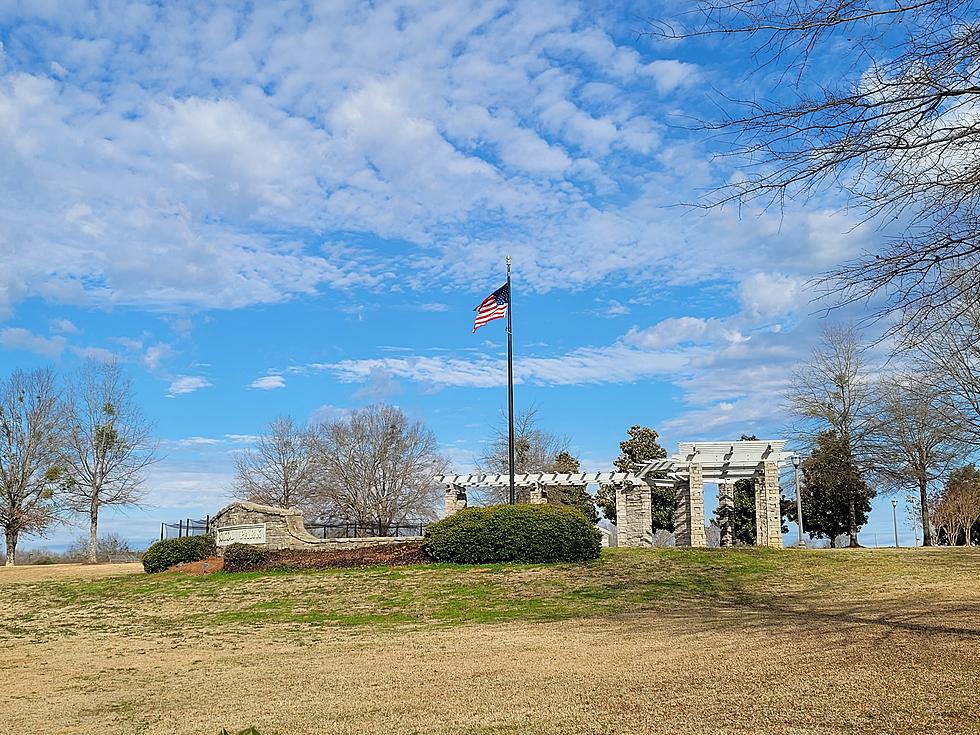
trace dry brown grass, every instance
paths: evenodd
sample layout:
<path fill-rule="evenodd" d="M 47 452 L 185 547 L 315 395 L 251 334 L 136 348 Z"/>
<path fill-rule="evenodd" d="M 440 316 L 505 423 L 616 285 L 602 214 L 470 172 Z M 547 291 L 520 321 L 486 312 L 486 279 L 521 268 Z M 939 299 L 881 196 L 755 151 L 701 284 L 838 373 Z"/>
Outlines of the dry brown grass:
<path fill-rule="evenodd" d="M 619 552 L 587 567 L 477 568 L 249 576 L 219 580 L 157 575 L 71 583 L 63 570 L 38 570 L 39 580 L 0 574 L 0 606 L 11 618 L 0 634 L 1 733 L 216 733 L 224 727 L 257 726 L 262 733 L 926 733 L 980 732 L 980 616 L 980 551 L 939 550 L 898 553 L 863 551 L 822 554 L 739 552 Z M 356 618 L 303 616 L 296 611 L 344 609 L 358 610 Z M 476 615 L 449 597 L 453 588 L 476 606 L 502 614 Z M 521 616 L 507 619 L 501 601 L 510 601 Z M 81 567 L 77 573 L 94 579 L 98 568 Z M 719 589 L 709 588 L 706 579 L 724 579 Z"/>

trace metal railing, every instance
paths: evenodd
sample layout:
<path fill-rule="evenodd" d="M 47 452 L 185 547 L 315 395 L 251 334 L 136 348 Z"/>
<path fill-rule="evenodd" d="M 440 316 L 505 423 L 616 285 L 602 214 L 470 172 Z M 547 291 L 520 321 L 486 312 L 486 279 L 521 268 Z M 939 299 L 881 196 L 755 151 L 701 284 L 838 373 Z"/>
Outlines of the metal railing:
<path fill-rule="evenodd" d="M 204 535 L 210 532 L 210 515 L 203 519 L 182 519 L 177 523 L 161 522 L 160 540 L 172 538 L 182 538 L 188 536 Z"/>
<path fill-rule="evenodd" d="M 417 521 L 404 520 L 398 523 L 387 525 L 354 523 L 304 523 L 305 528 L 311 535 L 321 538 L 348 538 L 422 536 L 427 523 L 421 520 Z M 176 523 L 161 522 L 160 540 L 208 534 L 211 529 L 210 515 L 204 519 L 182 519 Z"/>
<path fill-rule="evenodd" d="M 403 521 L 399 523 L 388 525 L 349 523 L 304 523 L 305 528 L 311 535 L 321 538 L 348 538 L 381 537 L 417 536 L 423 535 L 426 523 L 422 521 Z"/>

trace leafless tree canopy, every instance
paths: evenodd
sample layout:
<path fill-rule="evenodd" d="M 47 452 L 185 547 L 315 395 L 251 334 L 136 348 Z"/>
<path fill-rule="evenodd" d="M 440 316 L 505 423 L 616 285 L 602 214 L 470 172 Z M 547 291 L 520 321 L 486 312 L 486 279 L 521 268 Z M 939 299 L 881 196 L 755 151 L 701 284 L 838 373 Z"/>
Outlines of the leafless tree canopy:
<path fill-rule="evenodd" d="M 57 516 L 54 493 L 62 478 L 58 470 L 58 431 L 62 417 L 60 398 L 51 370 L 40 369 L 28 372 L 16 370 L 0 386 L 0 525 L 5 531 L 6 565 L 14 565 L 19 534 L 42 532 Z"/>
<path fill-rule="evenodd" d="M 116 362 L 87 361 L 69 380 L 65 406 L 65 420 L 61 432 L 59 462 L 68 479 L 65 488 L 65 500 L 71 510 L 85 514 L 89 522 L 89 562 L 97 561 L 97 534 L 99 513 L 103 506 L 121 506 L 138 504 L 143 496 L 142 486 L 147 468 L 153 463 L 156 444 L 152 436 L 152 428 L 136 402 L 131 383 Z"/>
<path fill-rule="evenodd" d="M 382 535 L 392 526 L 407 521 L 430 520 L 436 517 L 442 492 L 433 479 L 447 471 L 446 460 L 439 455 L 435 435 L 420 422 L 413 422 L 397 407 L 379 405 L 355 411 L 348 417 L 321 424 L 317 429 L 317 465 L 321 475 L 322 495 L 332 517 L 340 521 L 376 527 Z"/>
<path fill-rule="evenodd" d="M 920 336 L 916 341 L 916 355 L 920 372 L 927 373 L 938 385 L 943 410 L 948 422 L 955 424 L 960 435 L 975 448 L 980 448 L 980 302 L 966 305 L 957 304 L 934 313 L 933 317 L 925 324 Z"/>
<path fill-rule="evenodd" d="M 316 466 L 315 437 L 310 429 L 298 425 L 291 416 L 280 416 L 273 420 L 264 432 L 258 437 L 255 446 L 236 456 L 236 477 L 234 492 L 237 497 L 259 503 L 280 507 L 301 509 L 310 518 L 319 516 L 322 512 L 322 505 L 318 497 L 321 487 Z"/>
<path fill-rule="evenodd" d="M 831 429 L 839 436 L 855 464 L 863 470 L 867 470 L 870 462 L 868 453 L 870 439 L 875 428 L 874 393 L 869 370 L 863 359 L 859 338 L 853 328 L 829 327 L 824 329 L 820 342 L 811 355 L 809 362 L 795 372 L 786 398 L 788 411 L 798 420 L 797 430 L 803 443 L 814 447 L 818 433 Z M 857 519 L 856 498 L 850 497 L 850 545 L 857 545 Z"/>
<path fill-rule="evenodd" d="M 975 301 L 980 290 L 980 91 L 980 0 L 921 0 L 905 3 L 881 3 L 874 0 L 691 0 L 688 11 L 672 22 L 657 24 L 654 33 L 671 38 L 707 36 L 744 37 L 755 47 L 758 71 L 765 74 L 781 71 L 768 99 L 732 100 L 728 117 L 705 126 L 730 140 L 732 153 L 745 163 L 745 177 L 716 191 L 706 204 L 754 201 L 782 205 L 788 197 L 807 196 L 826 186 L 848 190 L 852 204 L 880 223 L 894 223 L 899 233 L 882 252 L 861 257 L 830 274 L 824 284 L 847 303 L 887 294 L 886 305 L 876 314 L 899 313 L 898 327 L 915 326 L 934 309 L 965 297 Z"/>
<path fill-rule="evenodd" d="M 518 413 L 515 417 L 515 474 L 561 471 L 554 466 L 558 455 L 569 450 L 569 439 L 544 430 L 539 425 L 538 409 L 532 407 Z M 509 474 L 509 442 L 507 416 L 503 415 L 493 430 L 493 435 L 478 462 L 480 471 L 495 474 Z M 509 488 L 488 488 L 483 502 L 494 503 L 506 502 Z M 528 502 L 527 488 L 518 488 L 518 502 Z"/>
<path fill-rule="evenodd" d="M 949 419 L 941 386 L 931 382 L 927 374 L 888 376 L 876 385 L 875 426 L 868 443 L 868 453 L 873 475 L 887 487 L 895 491 L 914 490 L 918 495 L 924 546 L 932 545 L 931 523 L 928 499 L 936 484 L 948 476 L 955 463 L 961 463 L 968 452 L 958 425 Z"/>

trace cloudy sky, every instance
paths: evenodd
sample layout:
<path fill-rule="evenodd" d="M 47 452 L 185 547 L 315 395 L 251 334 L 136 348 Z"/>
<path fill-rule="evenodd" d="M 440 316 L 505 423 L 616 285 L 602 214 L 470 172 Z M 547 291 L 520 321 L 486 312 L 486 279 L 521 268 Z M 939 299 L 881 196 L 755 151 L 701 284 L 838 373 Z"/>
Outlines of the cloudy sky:
<path fill-rule="evenodd" d="M 682 205 L 739 173 L 722 142 L 693 129 L 693 120 L 715 114 L 721 94 L 766 95 L 773 80 L 752 72 L 747 49 L 727 43 L 666 43 L 644 33 L 664 7 L 566 2 L 341 3 L 262 2 L 243 12 L 239 3 L 155 3 L 0 2 L 0 368 L 50 364 L 66 372 L 87 356 L 123 361 L 161 441 L 162 460 L 148 477 L 148 508 L 108 517 L 107 528 L 144 541 L 166 520 L 214 512 L 226 499 L 234 456 L 278 413 L 319 419 L 383 400 L 430 424 L 458 469 L 469 469 L 505 405 L 505 332 L 499 320 L 471 335 L 472 308 L 503 281 L 505 254 L 513 256 L 517 405 L 535 405 L 546 428 L 568 435 L 586 470 L 607 469 L 628 426 L 637 422 L 658 428 L 670 448 L 679 440 L 778 435 L 784 423 L 779 398 L 791 367 L 808 352 L 821 322 L 806 281 L 845 258 L 876 245 L 876 233 L 860 228 L 831 192 L 777 211 L 700 211 Z M 48 541 L 56 546 L 78 532 L 67 528 Z"/>

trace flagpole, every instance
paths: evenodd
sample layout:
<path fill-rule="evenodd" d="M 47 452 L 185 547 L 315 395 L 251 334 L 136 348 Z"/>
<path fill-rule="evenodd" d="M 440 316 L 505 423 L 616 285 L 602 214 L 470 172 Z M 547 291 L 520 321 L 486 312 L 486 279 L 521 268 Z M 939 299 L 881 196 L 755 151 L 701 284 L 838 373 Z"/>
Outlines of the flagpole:
<path fill-rule="evenodd" d="M 515 442 L 514 419 L 513 374 L 512 325 L 512 306 L 513 302 L 512 295 L 510 268 L 511 260 L 509 254 L 506 258 L 507 282 L 507 326 L 508 348 L 508 408 L 509 430 L 509 502 L 512 506 L 516 503 L 515 480 Z"/>

